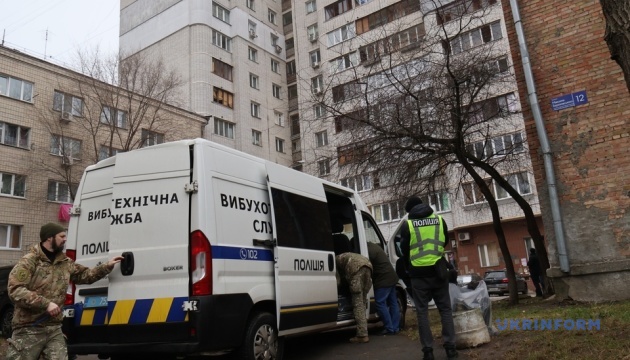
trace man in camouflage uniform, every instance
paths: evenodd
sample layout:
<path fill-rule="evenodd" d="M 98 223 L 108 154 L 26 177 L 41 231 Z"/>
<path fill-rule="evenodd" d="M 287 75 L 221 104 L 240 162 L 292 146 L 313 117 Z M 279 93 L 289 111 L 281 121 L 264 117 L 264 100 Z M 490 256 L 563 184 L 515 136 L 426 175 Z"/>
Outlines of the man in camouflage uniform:
<path fill-rule="evenodd" d="M 66 237 L 66 230 L 58 224 L 49 223 L 41 227 L 40 234 L 41 242 L 31 247 L 28 253 L 20 259 L 9 275 L 8 284 L 8 293 L 15 306 L 12 325 L 13 331 L 6 356 L 6 360 L 38 360 L 41 353 L 46 360 L 64 360 L 68 358 L 65 340 L 61 330 L 62 312 L 66 291 L 70 281 L 76 284 L 89 284 L 101 279 L 112 271 L 116 263 L 121 261 L 122 257 L 118 256 L 113 258 L 105 264 L 101 264 L 92 269 L 75 263 L 63 253 Z"/>
<path fill-rule="evenodd" d="M 372 280 L 371 276 L 372 270 L 372 265 L 368 258 L 356 253 L 351 252 L 347 252 L 336 256 L 337 270 L 340 276 L 348 283 L 352 298 L 353 310 L 357 329 L 356 336 L 349 340 L 353 343 L 365 343 L 369 342 L 366 313 L 367 303 L 367 295 L 372 285 Z"/>

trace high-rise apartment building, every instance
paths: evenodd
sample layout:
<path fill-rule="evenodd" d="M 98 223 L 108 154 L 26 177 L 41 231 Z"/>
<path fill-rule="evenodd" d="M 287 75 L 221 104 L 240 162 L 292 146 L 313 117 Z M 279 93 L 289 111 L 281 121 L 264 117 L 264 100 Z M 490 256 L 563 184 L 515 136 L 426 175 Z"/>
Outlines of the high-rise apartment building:
<path fill-rule="evenodd" d="M 211 118 L 206 133 L 207 138 L 329 180 L 359 191 L 368 204 L 386 237 L 392 234 L 399 220 L 404 216 L 403 199 L 396 195 L 386 171 L 352 172 L 346 164 L 354 148 L 347 135 L 353 132 L 341 114 L 363 111 L 355 102 L 347 102 L 361 92 L 376 94 L 389 86 L 387 74 L 395 73 L 403 63 L 419 64 L 448 50 L 453 57 L 466 57 L 470 48 L 488 47 L 504 56 L 492 65 L 512 76 L 512 63 L 500 0 L 421 1 L 417 0 L 386 1 L 382 0 L 217 0 L 205 2 L 186 0 L 155 1 L 143 0 L 121 0 L 121 22 L 120 43 L 122 53 L 147 52 L 158 55 L 182 73 L 187 82 L 185 108 Z M 448 185 L 420 194 L 449 224 L 451 249 L 461 271 L 482 273 L 487 269 L 505 266 L 491 225 L 492 215 L 471 180 L 462 183 L 454 173 Z M 522 152 L 522 168 L 505 175 L 529 202 L 538 218 L 540 211 L 528 154 L 522 116 L 508 126 L 499 120 L 487 139 L 469 143 L 474 147 L 480 145 L 481 153 L 489 146 L 496 155 L 501 153 L 501 147 L 509 146 Z M 521 261 L 533 245 L 526 230 L 521 210 L 501 188 L 492 182 L 492 189 L 499 201 L 506 234 L 517 271 L 526 271 Z M 519 112 L 516 82 L 495 89 L 489 102 L 506 111 Z M 450 39 L 431 49 L 421 46 L 426 36 L 451 30 Z M 378 103 L 377 95 L 372 95 L 367 102 Z"/>

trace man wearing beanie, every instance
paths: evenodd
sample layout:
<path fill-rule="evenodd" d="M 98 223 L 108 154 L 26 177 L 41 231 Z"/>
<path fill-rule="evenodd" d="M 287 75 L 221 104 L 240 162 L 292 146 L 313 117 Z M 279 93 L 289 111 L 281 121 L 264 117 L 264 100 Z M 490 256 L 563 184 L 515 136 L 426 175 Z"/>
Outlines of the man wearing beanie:
<path fill-rule="evenodd" d="M 12 338 L 8 340 L 7 360 L 38 359 L 41 355 L 50 360 L 68 360 L 66 344 L 61 328 L 62 318 L 62 308 L 68 286 L 71 280 L 74 284 L 90 284 L 102 278 L 111 272 L 116 264 L 122 260 L 121 256 L 114 257 L 106 263 L 98 265 L 91 269 L 75 263 L 63 253 L 66 240 L 66 228 L 54 223 L 47 223 L 40 228 L 40 243 L 31 247 L 28 253 L 21 258 L 10 273 L 7 286 L 9 297 L 15 305 L 12 325 L 13 329 Z"/>
<path fill-rule="evenodd" d="M 441 216 L 437 215 L 429 205 L 423 204 L 420 198 L 413 196 L 406 201 L 405 209 L 408 214 L 407 226 L 403 226 L 401 232 L 401 248 L 405 264 L 408 268 L 413 294 L 413 299 L 416 307 L 419 335 L 425 360 L 433 360 L 433 338 L 429 324 L 428 313 L 428 304 L 433 298 L 439 311 L 441 319 L 443 344 L 448 359 L 454 359 L 458 356 L 455 346 L 455 333 L 449 292 L 447 262 L 443 255 L 448 232 L 446 223 Z"/>

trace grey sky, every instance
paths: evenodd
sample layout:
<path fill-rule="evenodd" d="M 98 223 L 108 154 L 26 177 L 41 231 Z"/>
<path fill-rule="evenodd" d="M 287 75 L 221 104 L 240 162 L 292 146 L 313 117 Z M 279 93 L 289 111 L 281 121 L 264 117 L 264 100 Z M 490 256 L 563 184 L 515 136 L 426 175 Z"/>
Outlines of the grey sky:
<path fill-rule="evenodd" d="M 4 33 L 4 45 L 41 58 L 46 54 L 47 59 L 53 62 L 71 64 L 78 49 L 87 49 L 92 50 L 99 46 L 101 51 L 108 54 L 118 52 L 119 10 L 120 0 L 0 0 L 0 43 Z M 46 33 L 48 29 L 48 39 L 46 42 Z"/>

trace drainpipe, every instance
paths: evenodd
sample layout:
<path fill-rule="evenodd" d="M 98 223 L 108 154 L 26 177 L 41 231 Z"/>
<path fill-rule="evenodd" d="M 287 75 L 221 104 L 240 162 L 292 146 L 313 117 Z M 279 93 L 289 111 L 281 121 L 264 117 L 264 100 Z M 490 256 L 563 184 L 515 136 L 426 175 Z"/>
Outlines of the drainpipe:
<path fill-rule="evenodd" d="M 567 273 L 570 271 L 565 238 L 562 223 L 563 223 L 558 199 L 556 181 L 553 165 L 553 159 L 537 96 L 536 89 L 530 62 L 521 19 L 517 0 L 510 0 L 510 4 L 512 12 L 521 55 L 529 100 L 535 123 L 543 155 L 544 166 L 547 179 L 548 189 L 553 221 L 553 225 L 560 265 L 560 271 Z"/>

